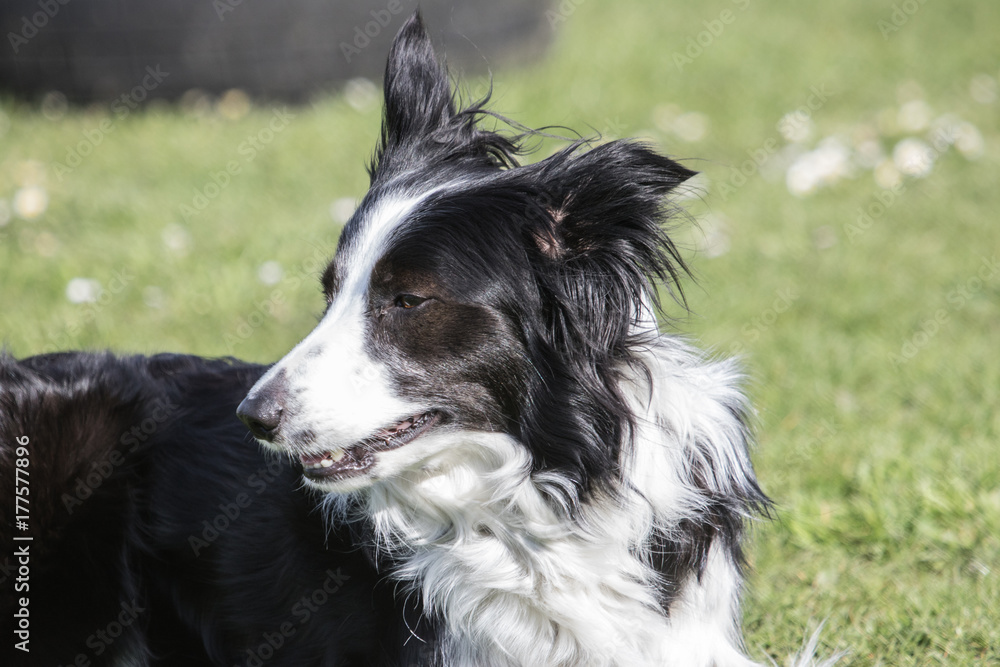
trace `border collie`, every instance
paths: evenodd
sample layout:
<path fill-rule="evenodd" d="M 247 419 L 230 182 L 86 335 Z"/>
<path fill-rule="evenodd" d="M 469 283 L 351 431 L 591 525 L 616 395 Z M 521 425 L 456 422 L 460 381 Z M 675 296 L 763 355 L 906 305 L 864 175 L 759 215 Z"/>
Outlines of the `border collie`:
<path fill-rule="evenodd" d="M 660 289 L 677 293 L 685 265 L 663 228 L 677 212 L 669 195 L 694 173 L 638 142 L 614 141 L 588 149 L 579 142 L 535 164 L 519 165 L 523 138 L 482 128 L 486 100 L 461 109 L 416 13 L 394 40 L 386 69 L 384 123 L 370 173 L 372 186 L 343 231 L 335 257 L 321 278 L 328 307 L 318 327 L 273 367 L 174 355 L 131 357 L 77 353 L 0 360 L 0 447 L 3 542 L 30 536 L 30 587 L 14 589 L 10 573 L 0 600 L 4 621 L 29 640 L 4 664 L 559 666 L 735 666 L 752 664 L 742 650 L 739 616 L 744 525 L 769 509 L 748 457 L 747 405 L 734 363 L 708 359 L 675 335 L 659 334 L 656 313 Z M 26 459 L 31 481 L 29 530 L 15 529 L 12 507 L 15 457 Z M 246 430 L 278 456 L 264 456 Z"/>

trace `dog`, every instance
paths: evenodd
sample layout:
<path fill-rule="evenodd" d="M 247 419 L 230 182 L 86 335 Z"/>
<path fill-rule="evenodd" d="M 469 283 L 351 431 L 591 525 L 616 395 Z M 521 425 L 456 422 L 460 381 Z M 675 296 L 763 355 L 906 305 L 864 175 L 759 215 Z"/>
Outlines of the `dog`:
<path fill-rule="evenodd" d="M 579 141 L 534 164 L 520 164 L 525 136 L 484 129 L 488 98 L 461 108 L 419 17 L 414 13 L 393 41 L 385 73 L 383 125 L 370 171 L 371 186 L 344 230 L 322 281 L 327 307 L 316 329 L 272 367 L 179 355 L 118 357 L 110 354 L 62 353 L 0 361 L 0 494 L 14 497 L 15 465 L 30 471 L 30 515 L 22 529 L 4 504 L 3 541 L 30 551 L 30 579 L 0 601 L 15 638 L 28 638 L 5 664 L 188 665 L 652 666 L 715 667 L 753 665 L 743 649 L 739 618 L 745 526 L 770 510 L 750 460 L 750 411 L 735 362 L 708 358 L 677 335 L 660 333 L 657 316 L 661 290 L 678 297 L 687 268 L 666 230 L 680 212 L 671 197 L 695 172 L 639 143 L 621 139 L 591 147 Z"/>

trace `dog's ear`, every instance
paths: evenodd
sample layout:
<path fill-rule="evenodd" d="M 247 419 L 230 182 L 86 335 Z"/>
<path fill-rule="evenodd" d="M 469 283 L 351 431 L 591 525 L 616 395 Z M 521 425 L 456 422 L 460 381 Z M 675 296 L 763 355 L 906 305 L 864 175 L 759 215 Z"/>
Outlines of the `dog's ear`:
<path fill-rule="evenodd" d="M 666 233 L 665 224 L 681 210 L 668 201 L 671 191 L 696 173 L 639 143 L 616 140 L 581 154 L 574 146 L 530 168 L 543 187 L 538 197 L 539 215 L 531 216 L 527 236 L 542 256 L 538 258 L 563 315 L 576 323 L 559 322 L 556 329 L 583 328 L 577 332 L 609 353 L 624 342 L 631 324 L 653 315 L 647 311 L 657 299 L 657 285 L 665 284 L 683 300 L 679 282 L 686 269 L 682 257 Z"/>
<path fill-rule="evenodd" d="M 418 10 L 407 20 L 394 39 L 387 61 L 384 79 L 384 112 L 380 145 L 376 157 L 376 164 L 380 164 L 389 153 L 409 143 L 420 141 L 450 123 L 455 114 L 447 71 L 438 61 Z"/>
<path fill-rule="evenodd" d="M 457 108 L 446 68 L 439 63 L 419 13 L 415 11 L 395 37 L 387 62 L 384 83 L 385 103 L 380 141 L 369 169 L 372 181 L 411 169 L 418 163 L 442 163 L 464 161 L 467 167 L 497 168 L 517 165 L 518 138 L 479 128 L 477 122 L 482 115 L 490 113 L 485 110 L 490 94 L 464 108 Z"/>
<path fill-rule="evenodd" d="M 695 173 L 639 143 L 618 140 L 581 153 L 579 144 L 536 164 L 513 170 L 510 176 L 530 198 L 522 229 L 524 245 L 534 272 L 542 318 L 538 329 L 536 317 L 525 317 L 525 333 L 538 382 L 531 375 L 521 437 L 544 466 L 559 469 L 582 488 L 605 483 L 620 471 L 622 449 L 631 441 L 636 418 L 620 383 L 623 363 L 638 362 L 635 352 L 636 337 L 652 334 L 659 284 L 668 283 L 680 297 L 679 279 L 686 270 L 681 256 L 664 229 L 671 216 L 680 211 L 670 203 L 670 193 Z"/>

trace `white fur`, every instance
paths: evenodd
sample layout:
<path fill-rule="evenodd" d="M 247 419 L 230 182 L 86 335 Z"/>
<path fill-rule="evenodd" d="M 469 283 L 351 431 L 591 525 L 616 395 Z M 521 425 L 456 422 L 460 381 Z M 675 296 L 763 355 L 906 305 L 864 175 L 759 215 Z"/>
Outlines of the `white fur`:
<path fill-rule="evenodd" d="M 715 484 L 726 485 L 725 475 L 747 475 L 744 432 L 729 406 L 742 403 L 730 364 L 706 362 L 680 341 L 663 337 L 638 353 L 652 373 L 652 387 L 639 374 L 627 382 L 640 422 L 633 459 L 626 466 L 635 490 L 621 489 L 621 499 L 599 498 L 586 504 L 578 517 L 571 518 L 547 499 L 546 488 L 562 483 L 555 475 L 531 474 L 528 452 L 508 436 L 473 432 L 428 435 L 401 450 L 422 443 L 418 466 L 377 482 L 354 499 L 373 522 L 380 548 L 393 552 L 402 564 L 394 576 L 421 590 L 428 612 L 444 619 L 448 637 L 443 663 L 450 667 L 535 665 L 628 667 L 662 665 L 718 667 L 753 665 L 742 653 L 737 618 L 739 574 L 723 550 L 713 547 L 704 576 L 686 581 L 667 618 L 656 602 L 657 575 L 648 567 L 643 549 L 654 526 L 669 530 L 701 502 L 699 493 L 685 477 L 684 459 L 703 459 L 721 474 Z M 348 507 L 344 497 L 331 496 L 329 506 Z"/>

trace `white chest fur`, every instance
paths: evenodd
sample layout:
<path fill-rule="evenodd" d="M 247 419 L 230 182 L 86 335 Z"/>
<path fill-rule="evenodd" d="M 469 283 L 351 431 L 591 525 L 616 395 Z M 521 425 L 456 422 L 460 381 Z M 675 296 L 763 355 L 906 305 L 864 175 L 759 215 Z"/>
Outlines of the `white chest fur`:
<path fill-rule="evenodd" d="M 442 658 L 447 667 L 547 665 L 557 666 L 750 665 L 742 653 L 736 620 L 740 584 L 738 570 L 721 547 L 713 547 L 701 577 L 687 575 L 667 613 L 657 604 L 658 574 L 649 566 L 648 539 L 654 527 L 669 531 L 697 508 L 703 497 L 687 474 L 689 460 L 711 458 L 702 468 L 716 473 L 708 483 L 724 494 L 732 480 L 749 473 L 744 430 L 730 407 L 743 401 L 735 386 L 738 378 L 729 365 L 704 362 L 680 342 L 666 341 L 641 353 L 652 375 L 652 386 L 638 380 L 630 387 L 639 424 L 630 461 L 623 462 L 626 480 L 614 498 L 601 496 L 586 502 L 573 518 L 551 502 L 565 482 L 556 474 L 531 474 L 528 452 L 508 435 L 464 432 L 428 436 L 448 440 L 433 444 L 438 453 L 419 470 L 368 488 L 362 502 L 375 528 L 379 548 L 392 553 L 401 565 L 394 575 L 421 591 L 427 612 L 442 620 L 446 637 Z"/>

